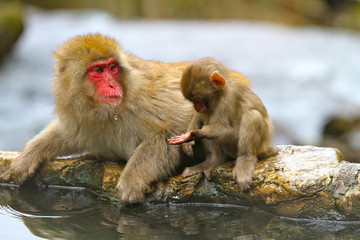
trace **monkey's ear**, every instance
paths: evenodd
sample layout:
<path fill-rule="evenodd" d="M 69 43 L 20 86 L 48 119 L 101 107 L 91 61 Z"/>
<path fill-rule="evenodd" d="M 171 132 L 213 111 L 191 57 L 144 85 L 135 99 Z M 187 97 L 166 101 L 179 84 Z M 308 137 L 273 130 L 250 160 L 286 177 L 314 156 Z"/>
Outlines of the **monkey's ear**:
<path fill-rule="evenodd" d="M 210 81 L 213 86 L 217 89 L 219 89 L 219 90 L 223 88 L 225 84 L 225 79 L 216 71 L 212 73 L 210 77 Z"/>

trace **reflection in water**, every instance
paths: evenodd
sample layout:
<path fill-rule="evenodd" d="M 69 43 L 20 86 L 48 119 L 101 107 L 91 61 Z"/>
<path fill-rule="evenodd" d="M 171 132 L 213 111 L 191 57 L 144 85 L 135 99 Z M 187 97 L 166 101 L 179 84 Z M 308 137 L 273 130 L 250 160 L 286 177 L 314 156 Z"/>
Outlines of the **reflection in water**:
<path fill-rule="evenodd" d="M 47 239 L 192 239 L 286 239 L 290 238 L 313 239 L 334 239 L 338 237 L 349 237 L 359 235 L 359 223 L 330 222 L 324 221 L 301 221 L 285 220 L 267 213 L 247 208 L 224 205 L 202 204 L 172 204 L 125 207 L 101 201 L 93 193 L 83 190 L 45 189 L 11 189 L 7 187 L 0 187 L 0 215 L 8 215 L 7 219 L 14 217 L 21 218 L 34 237 L 36 236 Z M 8 231 L 5 229 L 0 231 L 0 238 L 3 231 Z M 0 217 L 0 229 L 3 224 Z"/>
<path fill-rule="evenodd" d="M 31 189 L 24 188 L 15 190 L 5 189 L 1 189 L 0 197 L 0 201 L 3 208 L 7 213 L 21 217 L 26 226 L 34 235 L 48 239 L 120 239 L 122 235 L 116 231 L 116 224 L 103 217 L 102 209 L 106 206 L 93 195 L 83 190 L 75 191 L 52 189 Z"/>
<path fill-rule="evenodd" d="M 159 205 L 128 207 L 122 207 L 101 201 L 92 194 L 86 191 L 76 191 L 53 189 L 16 189 L 2 188 L 0 193 L 1 211 L 7 214 L 21 217 L 25 224 L 34 235 L 49 239 L 174 239 L 183 238 L 194 239 L 231 238 L 235 236 L 254 238 L 257 232 L 265 227 L 272 217 L 267 214 L 240 207 L 208 205 Z"/>

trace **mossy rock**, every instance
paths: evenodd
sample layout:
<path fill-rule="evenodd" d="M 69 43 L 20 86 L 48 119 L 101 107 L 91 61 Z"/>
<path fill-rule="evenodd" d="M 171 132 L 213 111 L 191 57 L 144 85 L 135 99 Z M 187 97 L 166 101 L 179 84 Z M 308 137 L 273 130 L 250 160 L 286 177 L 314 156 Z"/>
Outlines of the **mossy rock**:
<path fill-rule="evenodd" d="M 20 36 L 23 31 L 24 27 L 23 18 L 23 7 L 21 3 L 17 2 L 8 2 L 0 1 L 0 61 L 4 56 L 5 54 L 9 53 Z"/>
<path fill-rule="evenodd" d="M 259 162 L 254 172 L 253 183 L 248 191 L 242 192 L 233 179 L 231 173 L 235 162 L 227 162 L 216 167 L 212 172 L 212 180 L 208 181 L 200 174 L 185 178 L 174 176 L 154 184 L 149 190 L 146 203 L 181 202 L 220 203 L 244 206 L 253 206 L 280 216 L 295 218 L 344 220 L 360 220 L 360 164 L 350 163 L 343 160 L 343 156 L 337 149 L 308 146 L 289 146 L 279 146 L 280 150 L 278 155 Z M 91 160 L 84 157 L 75 159 L 61 160 L 55 160 L 45 163 L 35 176 L 29 183 L 41 185 L 56 185 L 78 187 L 83 187 L 93 190 L 103 197 L 107 197 L 111 201 L 117 201 L 117 194 L 116 185 L 125 165 L 121 163 Z M 11 163 L 19 153 L 13 152 L 0 152 L 0 172 L 6 171 Z M 4 184 L 15 183 L 10 179 L 5 181 L 0 179 Z"/>

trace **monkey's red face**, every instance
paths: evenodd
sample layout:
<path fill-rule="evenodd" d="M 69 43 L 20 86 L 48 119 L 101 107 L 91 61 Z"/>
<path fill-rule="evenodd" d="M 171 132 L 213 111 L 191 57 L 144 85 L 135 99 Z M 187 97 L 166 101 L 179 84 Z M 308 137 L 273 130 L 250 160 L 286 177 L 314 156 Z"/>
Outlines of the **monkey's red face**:
<path fill-rule="evenodd" d="M 206 102 L 204 100 L 194 99 L 192 100 L 195 110 L 200 113 L 206 113 L 208 109 L 207 106 Z"/>
<path fill-rule="evenodd" d="M 87 73 L 88 80 L 94 83 L 96 87 L 96 94 L 98 99 L 102 102 L 111 104 L 115 104 L 119 102 L 122 96 L 122 89 L 119 83 L 120 74 L 121 74 L 120 70 L 119 63 L 116 59 L 111 58 L 106 61 L 101 61 L 95 62 L 89 65 Z"/>

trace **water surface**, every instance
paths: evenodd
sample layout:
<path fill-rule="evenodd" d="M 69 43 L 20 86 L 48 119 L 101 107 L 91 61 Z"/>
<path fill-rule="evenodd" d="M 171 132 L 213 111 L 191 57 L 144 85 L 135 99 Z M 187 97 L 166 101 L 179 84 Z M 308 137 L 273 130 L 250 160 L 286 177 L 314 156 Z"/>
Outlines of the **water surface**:
<path fill-rule="evenodd" d="M 0 187 L 0 239 L 87 239 L 206 239 L 262 239 L 266 238 L 279 239 L 337 239 L 341 236 L 345 239 L 360 236 L 360 222 L 336 222 L 313 220 L 284 219 L 251 207 L 245 207 L 229 205 L 203 204 L 166 204 L 130 206 L 126 207 L 114 204 L 100 199 L 91 192 L 83 189 L 25 188 L 19 188 Z"/>
<path fill-rule="evenodd" d="M 253 84 L 252 88 L 260 97 L 268 109 L 275 126 L 274 144 L 316 144 L 322 139 L 322 129 L 328 118 L 335 114 L 358 115 L 360 107 L 360 67 L 360 33 L 343 30 L 315 27 L 293 27 L 257 22 L 235 21 L 154 21 L 138 20 L 126 21 L 117 19 L 106 13 L 95 11 L 44 11 L 30 8 L 26 13 L 26 28 L 11 54 L 0 65 L 0 150 L 21 151 L 26 143 L 55 117 L 52 114 L 54 106 L 51 93 L 53 68 L 52 53 L 66 40 L 76 35 L 91 32 L 98 32 L 112 36 L 120 42 L 124 49 L 142 58 L 163 61 L 177 61 L 190 60 L 206 56 L 215 57 L 226 65 L 246 75 Z"/>
<path fill-rule="evenodd" d="M 204 22 L 200 21 L 121 21 L 105 13 L 96 11 L 44 11 L 30 8 L 26 13 L 26 29 L 12 52 L 0 65 L 0 150 L 10 150 L 21 151 L 26 143 L 55 117 L 51 114 L 54 106 L 50 90 L 53 67 L 52 53 L 65 41 L 75 35 L 90 32 L 99 32 L 112 36 L 120 41 L 125 50 L 144 58 L 165 61 L 190 60 L 206 56 L 213 56 L 228 66 L 245 74 L 253 84 L 253 89 L 262 99 L 275 123 L 275 144 L 287 144 L 291 143 L 314 144 L 321 139 L 322 128 L 328 117 L 335 114 L 356 115 L 360 108 L 360 67 L 360 33 L 315 27 L 294 28 L 257 22 L 233 21 Z M 83 190 L 35 189 L 0 187 L 0 239 L 195 239 L 360 239 L 359 222 L 337 222 L 283 219 L 253 208 L 212 205 L 181 205 L 173 204 L 121 207 L 101 200 L 91 193 Z"/>

